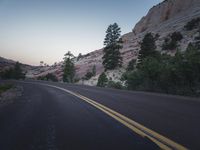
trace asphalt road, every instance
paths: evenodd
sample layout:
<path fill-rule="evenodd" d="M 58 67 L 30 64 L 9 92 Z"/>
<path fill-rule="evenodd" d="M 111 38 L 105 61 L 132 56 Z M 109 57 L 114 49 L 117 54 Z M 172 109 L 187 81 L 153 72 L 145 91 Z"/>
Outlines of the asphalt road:
<path fill-rule="evenodd" d="M 82 95 L 108 107 L 158 133 L 190 149 L 200 149 L 200 100 L 175 96 L 170 96 L 159 94 L 153 94 L 141 92 L 134 92 L 100 88 L 94 87 L 47 82 L 21 83 L 16 83 L 24 87 L 23 95 L 15 100 L 15 102 L 4 107 L 0 108 L 0 150 L 67 150 L 74 150 L 78 149 L 89 150 L 104 150 L 108 149 L 131 150 L 136 149 L 141 150 L 145 149 L 152 150 L 160 148 L 151 140 L 143 137 L 134 132 L 123 124 L 91 105 L 77 97 L 62 90 L 52 87 L 39 84 L 43 83 L 63 88 Z"/>

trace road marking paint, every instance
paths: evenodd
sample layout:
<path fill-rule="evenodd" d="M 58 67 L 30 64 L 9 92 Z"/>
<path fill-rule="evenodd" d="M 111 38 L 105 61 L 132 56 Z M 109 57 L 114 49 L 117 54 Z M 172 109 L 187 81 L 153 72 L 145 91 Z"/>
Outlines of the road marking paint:
<path fill-rule="evenodd" d="M 144 126 L 117 112 L 95 101 L 91 99 L 79 94 L 63 88 L 56 86 L 46 84 L 42 83 L 24 82 L 25 83 L 30 83 L 43 85 L 54 88 L 59 89 L 68 93 L 74 96 L 79 98 L 84 101 L 90 104 L 96 108 L 102 111 L 108 115 L 124 125 L 130 129 L 134 132 L 143 137 L 147 137 L 148 138 L 160 147 L 161 149 L 166 150 L 174 150 L 172 149 L 179 150 L 187 150 L 187 148 L 173 141 L 150 129 Z"/>

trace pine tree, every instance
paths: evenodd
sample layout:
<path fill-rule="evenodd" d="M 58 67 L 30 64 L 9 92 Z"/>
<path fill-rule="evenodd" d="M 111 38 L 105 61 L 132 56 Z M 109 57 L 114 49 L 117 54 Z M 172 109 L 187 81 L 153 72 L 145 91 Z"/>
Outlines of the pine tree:
<path fill-rule="evenodd" d="M 96 65 L 94 65 L 92 69 L 92 73 L 94 77 L 96 74 Z"/>
<path fill-rule="evenodd" d="M 196 42 L 195 40 L 195 46 L 199 51 L 200 49 L 200 26 L 199 27 L 198 29 L 197 33 L 198 31 L 198 35 L 199 36 L 195 37 Z"/>
<path fill-rule="evenodd" d="M 64 70 L 63 76 L 63 80 L 64 82 L 73 83 L 74 81 L 75 69 L 73 60 L 74 58 L 74 56 L 69 50 L 68 53 L 65 54 L 64 61 L 64 68 L 63 72 Z"/>
<path fill-rule="evenodd" d="M 105 87 L 107 85 L 108 79 L 105 73 L 104 72 L 99 76 L 97 86 L 101 87 Z"/>
<path fill-rule="evenodd" d="M 23 72 L 21 68 L 21 64 L 18 62 L 17 61 L 14 67 L 14 78 L 17 79 L 24 79 L 25 78 Z"/>
<path fill-rule="evenodd" d="M 128 71 L 133 71 L 135 68 L 136 60 L 134 59 L 132 59 L 129 63 L 126 69 Z"/>
<path fill-rule="evenodd" d="M 138 58 L 139 62 L 140 63 L 141 63 L 143 59 L 150 56 L 151 57 L 157 57 L 158 53 L 159 54 L 156 50 L 155 39 L 153 35 L 151 34 L 153 33 L 147 33 L 141 43 L 141 50 L 140 50 Z"/>
<path fill-rule="evenodd" d="M 104 44 L 105 46 L 104 50 L 103 63 L 105 70 L 111 70 L 117 68 L 115 67 L 120 67 L 122 63 L 122 58 L 119 50 L 122 48 L 121 43 L 122 45 L 122 40 L 120 38 L 121 34 L 121 30 L 117 23 L 115 23 L 111 25 L 110 24 L 106 32 L 106 36 L 104 40 Z"/>

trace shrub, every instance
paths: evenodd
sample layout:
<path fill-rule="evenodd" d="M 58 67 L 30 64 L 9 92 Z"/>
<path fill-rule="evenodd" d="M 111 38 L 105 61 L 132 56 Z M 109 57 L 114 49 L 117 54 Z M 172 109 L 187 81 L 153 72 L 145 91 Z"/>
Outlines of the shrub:
<path fill-rule="evenodd" d="M 165 50 L 172 50 L 177 48 L 178 46 L 178 42 L 182 40 L 183 37 L 181 33 L 179 32 L 175 32 L 171 34 L 170 37 L 165 38 L 164 42 L 162 46 L 162 49 Z"/>
<path fill-rule="evenodd" d="M 122 89 L 123 87 L 121 83 L 122 82 L 119 82 L 109 81 L 107 85 L 107 87 L 118 89 Z"/>
<path fill-rule="evenodd" d="M 11 84 L 4 84 L 0 85 L 0 95 L 3 91 L 4 92 L 12 88 L 14 86 Z"/>
<path fill-rule="evenodd" d="M 143 60 L 143 62 L 137 70 L 130 72 L 127 73 L 123 75 L 126 82 L 127 88 L 133 90 L 139 90 L 152 91 L 168 93 L 182 95 L 187 95 L 196 96 L 200 95 L 199 90 L 200 92 L 200 50 L 191 44 L 190 44 L 187 49 L 184 53 L 177 51 L 176 55 L 174 56 L 173 57 L 165 54 L 161 55 L 161 59 L 157 59 L 154 57 L 148 57 Z"/>
<path fill-rule="evenodd" d="M 50 81 L 57 82 L 58 80 L 56 76 L 50 73 L 46 74 L 48 75 L 42 76 L 40 76 L 36 79 L 41 80 Z"/>
<path fill-rule="evenodd" d="M 107 85 L 108 79 L 105 73 L 104 72 L 99 76 L 97 86 L 101 87 L 105 87 Z"/>
<path fill-rule="evenodd" d="M 190 21 L 184 26 L 186 30 L 189 30 L 187 31 L 192 30 L 198 27 L 200 23 L 200 18 L 198 17 L 199 18 L 195 18 Z"/>
<path fill-rule="evenodd" d="M 91 78 L 93 75 L 93 73 L 89 71 L 89 72 L 86 73 L 84 79 L 87 80 L 91 79 Z"/>
<path fill-rule="evenodd" d="M 17 79 L 15 80 L 24 79 L 25 78 L 25 74 L 23 72 L 21 68 L 21 64 L 18 62 L 16 62 L 15 66 L 6 70 L 2 72 L 1 72 L 0 76 L 1 74 L 1 78 L 6 79 Z"/>
<path fill-rule="evenodd" d="M 136 61 L 135 59 L 134 59 L 130 61 L 126 69 L 127 71 L 131 71 L 135 69 Z"/>

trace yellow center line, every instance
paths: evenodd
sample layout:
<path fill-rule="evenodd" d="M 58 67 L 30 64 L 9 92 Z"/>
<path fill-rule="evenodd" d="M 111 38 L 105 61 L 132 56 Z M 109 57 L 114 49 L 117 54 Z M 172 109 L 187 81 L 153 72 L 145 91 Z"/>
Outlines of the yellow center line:
<path fill-rule="evenodd" d="M 63 88 L 56 86 L 40 83 L 39 84 L 54 88 L 59 89 L 68 93 L 79 98 L 105 113 L 116 120 L 124 125 L 130 129 L 134 132 L 143 137 L 147 137 L 148 138 L 160 147 L 161 149 L 166 150 L 174 150 L 172 149 L 179 150 L 187 150 L 187 148 L 183 146 L 156 132 L 150 129 L 125 116 L 95 101 L 91 99 L 79 94 Z M 27 83 L 33 83 L 31 82 L 24 82 Z M 37 84 L 39 83 L 35 83 L 33 84 Z"/>

